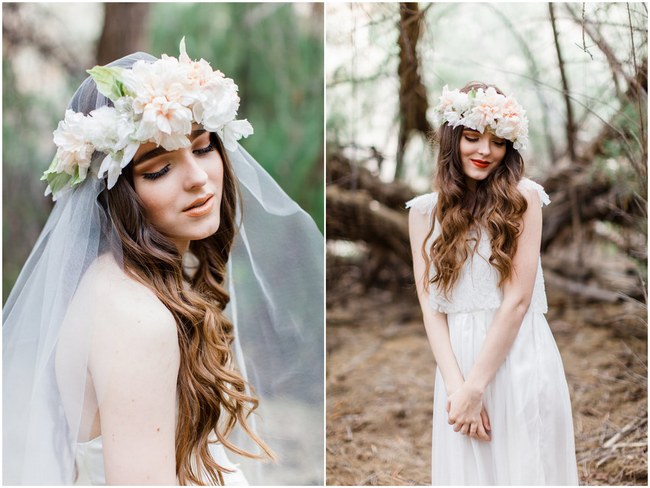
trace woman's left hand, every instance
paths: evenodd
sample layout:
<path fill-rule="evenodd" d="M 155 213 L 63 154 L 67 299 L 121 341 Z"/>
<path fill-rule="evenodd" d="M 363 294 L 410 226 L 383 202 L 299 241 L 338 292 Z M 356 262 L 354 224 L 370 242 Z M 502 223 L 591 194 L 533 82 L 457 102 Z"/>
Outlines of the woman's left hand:
<path fill-rule="evenodd" d="M 483 406 L 483 394 L 478 390 L 471 388 L 465 383 L 458 389 L 454 393 L 449 396 L 447 401 L 448 423 L 452 425 L 455 432 L 459 432 L 466 435 L 470 432 L 472 425 L 478 426 L 483 424 L 481 413 Z"/>

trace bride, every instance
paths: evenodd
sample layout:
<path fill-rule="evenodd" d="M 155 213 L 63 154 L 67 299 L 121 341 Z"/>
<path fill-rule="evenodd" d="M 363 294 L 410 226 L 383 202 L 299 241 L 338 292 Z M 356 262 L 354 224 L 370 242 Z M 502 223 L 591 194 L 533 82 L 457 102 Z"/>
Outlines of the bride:
<path fill-rule="evenodd" d="M 103 67 L 95 67 L 79 88 L 54 135 L 57 153 L 44 178 L 57 203 L 3 310 L 3 482 L 13 484 L 239 484 L 281 476 L 310 438 L 322 436 L 322 313 L 322 237 L 313 222 L 279 187 L 236 141 L 254 132 L 247 120 L 236 120 L 239 101 L 236 84 L 203 60 L 191 61 L 182 40 L 179 58 L 136 53 Z M 245 473 L 227 455 L 274 462 Z M 292 408 L 307 413 L 292 420 L 298 428 L 285 433 L 284 420 Z M 311 456 L 311 471 L 322 469 L 322 453 Z"/>

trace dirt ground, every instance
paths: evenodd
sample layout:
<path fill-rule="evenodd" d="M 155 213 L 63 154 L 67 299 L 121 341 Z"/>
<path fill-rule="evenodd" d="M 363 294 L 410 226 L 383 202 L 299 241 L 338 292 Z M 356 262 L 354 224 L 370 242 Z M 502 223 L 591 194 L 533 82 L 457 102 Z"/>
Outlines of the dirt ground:
<path fill-rule="evenodd" d="M 427 485 L 431 482 L 430 467 L 433 384 L 435 365 L 427 340 L 414 291 L 405 286 L 397 291 L 369 290 L 341 281 L 331 283 L 328 269 L 327 347 L 327 439 L 326 484 L 331 485 Z M 580 483 L 588 485 L 647 485 L 647 324 L 645 314 L 627 304 L 600 306 L 567 302 L 567 297 L 548 291 L 550 312 L 547 316 L 562 355 L 572 401 Z"/>

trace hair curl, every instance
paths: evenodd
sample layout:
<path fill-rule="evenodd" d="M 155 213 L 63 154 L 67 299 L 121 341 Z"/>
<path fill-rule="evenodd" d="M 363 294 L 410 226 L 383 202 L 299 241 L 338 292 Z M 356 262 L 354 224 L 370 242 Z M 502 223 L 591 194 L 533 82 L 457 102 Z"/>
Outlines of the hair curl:
<path fill-rule="evenodd" d="M 176 471 L 180 484 L 203 484 L 202 473 L 214 484 L 223 484 L 223 473 L 230 471 L 214 461 L 209 451 L 210 437 L 214 431 L 219 442 L 232 451 L 243 456 L 261 459 L 265 455 L 256 455 L 240 449 L 227 439 L 238 423 L 269 458 L 274 459 L 271 450 L 250 428 L 246 418 L 258 407 L 258 400 L 247 392 L 246 382 L 232 364 L 233 323 L 222 313 L 230 298 L 224 284 L 226 265 L 236 231 L 235 218 L 238 190 L 230 162 L 219 138 L 212 132 L 209 137 L 222 157 L 224 172 L 219 230 L 215 234 L 204 239 L 191 242 L 190 250 L 199 261 L 196 270 L 191 277 L 184 271 L 182 258 L 173 242 L 149 223 L 143 203 L 133 188 L 132 164 L 128 165 L 114 187 L 103 194 L 113 225 L 121 241 L 125 270 L 155 293 L 158 298 L 173 315 L 177 324 L 180 353 L 180 367 L 177 384 L 178 411 L 175 440 L 176 450 Z"/>
<path fill-rule="evenodd" d="M 459 148 L 464 126 L 453 128 L 445 122 L 439 129 L 439 148 L 435 186 L 439 193 L 436 209 L 432 216 L 431 227 L 422 247 L 426 268 L 424 278 L 426 287 L 433 283 L 448 298 L 459 278 L 461 270 L 468 257 L 476 251 L 483 230 L 487 230 L 490 238 L 492 252 L 488 262 L 500 273 L 500 287 L 512 274 L 512 259 L 517 249 L 517 238 L 520 234 L 522 218 L 528 203 L 517 187 L 524 172 L 524 161 L 520 154 L 513 146 L 512 141 L 506 141 L 506 150 L 503 160 L 486 179 L 476 182 L 475 192 L 469 189 L 463 169 Z M 465 93 L 478 88 L 487 89 L 490 85 L 472 81 L 460 90 Z M 432 235 L 437 220 L 440 226 L 440 233 L 427 250 L 427 243 Z M 430 279 L 432 265 L 436 271 Z M 470 231 L 476 231 L 476 238 L 470 235 Z M 495 85 L 497 93 L 504 94 Z"/>

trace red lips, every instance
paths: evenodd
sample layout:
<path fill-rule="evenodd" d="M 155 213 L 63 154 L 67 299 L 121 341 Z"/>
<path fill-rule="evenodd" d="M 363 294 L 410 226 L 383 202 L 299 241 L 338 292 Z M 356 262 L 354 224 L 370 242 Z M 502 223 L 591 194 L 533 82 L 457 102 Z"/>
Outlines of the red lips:
<path fill-rule="evenodd" d="M 471 159 L 471 162 L 477 167 L 483 169 L 487 168 L 490 164 L 490 162 L 481 160 L 473 159 Z"/>

